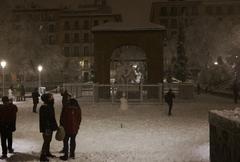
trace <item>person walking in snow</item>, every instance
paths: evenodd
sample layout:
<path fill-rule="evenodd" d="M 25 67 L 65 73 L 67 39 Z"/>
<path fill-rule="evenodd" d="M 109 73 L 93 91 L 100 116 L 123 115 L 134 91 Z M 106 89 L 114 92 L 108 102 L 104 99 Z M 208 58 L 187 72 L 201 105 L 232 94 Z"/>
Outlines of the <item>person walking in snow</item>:
<path fill-rule="evenodd" d="M 48 157 L 52 157 L 50 158 L 56 157 L 50 153 L 50 145 L 52 138 L 53 131 L 55 131 L 59 128 L 58 127 L 55 117 L 54 102 L 53 94 L 48 93 L 41 95 L 41 98 L 44 103 L 40 108 L 39 111 L 39 120 L 40 132 L 42 133 L 43 139 L 43 143 L 41 152 L 40 161 L 49 161 Z"/>
<path fill-rule="evenodd" d="M 40 95 L 38 91 L 38 87 L 37 89 L 36 87 L 32 93 L 33 105 L 33 110 L 31 110 L 35 113 L 37 113 L 37 104 L 39 103 L 39 99 Z"/>
<path fill-rule="evenodd" d="M 172 91 L 172 89 L 169 89 L 169 90 L 165 96 L 165 101 L 168 105 L 169 107 L 168 116 L 171 116 L 172 114 L 173 99 L 175 98 L 175 95 Z"/>
<path fill-rule="evenodd" d="M 62 160 L 68 160 L 69 154 L 68 156 L 69 150 L 69 139 L 70 141 L 70 158 L 74 159 L 75 157 L 76 140 L 75 140 L 80 126 L 81 120 L 81 109 L 76 99 L 70 99 L 65 106 L 66 106 L 62 111 L 61 120 L 60 118 L 61 123 L 63 126 L 66 134 L 64 140 L 64 155 L 59 158 Z"/>
<path fill-rule="evenodd" d="M 6 159 L 7 157 L 7 152 L 12 153 L 14 152 L 14 149 L 12 148 L 13 138 L 12 134 L 16 129 L 16 122 L 17 106 L 12 103 L 9 102 L 9 98 L 7 96 L 3 96 L 2 99 L 3 105 L 0 106 L 0 126 L 1 140 L 2 154 L 1 159 Z"/>

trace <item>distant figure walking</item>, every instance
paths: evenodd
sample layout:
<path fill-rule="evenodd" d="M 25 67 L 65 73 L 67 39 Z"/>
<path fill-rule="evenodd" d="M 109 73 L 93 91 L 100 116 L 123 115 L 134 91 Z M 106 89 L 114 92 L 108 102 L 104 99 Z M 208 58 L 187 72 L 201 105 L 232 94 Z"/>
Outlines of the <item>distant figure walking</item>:
<path fill-rule="evenodd" d="M 1 140 L 2 154 L 1 159 L 6 159 L 7 157 L 7 150 L 9 153 L 13 153 L 14 151 L 14 149 L 12 147 L 13 139 L 12 134 L 16 129 L 16 122 L 17 106 L 12 103 L 9 102 L 9 98 L 7 96 L 3 96 L 2 99 L 3 105 L 0 106 L 0 126 Z"/>
<path fill-rule="evenodd" d="M 59 158 L 62 160 L 67 160 L 69 155 L 68 156 L 69 150 L 69 139 L 70 141 L 70 158 L 74 159 L 75 157 L 76 140 L 75 140 L 80 126 L 81 120 L 81 109 L 76 99 L 70 99 L 68 103 L 64 109 L 62 111 L 61 119 L 60 119 L 63 126 L 65 130 L 66 134 L 64 140 L 64 155 Z"/>
<path fill-rule="evenodd" d="M 25 88 L 23 84 L 21 84 L 20 87 L 20 99 L 21 101 L 25 101 Z"/>
<path fill-rule="evenodd" d="M 165 96 L 165 101 L 168 105 L 169 107 L 168 116 L 171 116 L 172 114 L 173 99 L 175 98 L 175 95 L 172 91 L 172 89 L 169 89 L 169 90 Z"/>
<path fill-rule="evenodd" d="M 55 131 L 59 128 L 58 127 L 55 117 L 54 102 L 53 94 L 48 93 L 41 95 L 41 98 L 44 103 L 40 108 L 39 111 L 39 120 L 40 132 L 42 133 L 43 139 L 43 143 L 41 152 L 40 161 L 45 161 L 43 162 L 49 161 L 48 157 L 52 157 L 50 158 L 56 157 L 50 153 L 50 145 L 52 138 L 53 131 Z"/>
<path fill-rule="evenodd" d="M 39 103 L 39 99 L 40 95 L 38 91 L 38 87 L 37 89 L 36 87 L 32 93 L 33 105 L 33 112 L 36 113 L 37 113 L 37 104 Z"/>
<path fill-rule="evenodd" d="M 237 81 L 235 81 L 233 85 L 233 91 L 234 99 L 234 103 L 237 104 L 238 103 L 239 91 L 239 87 Z"/>

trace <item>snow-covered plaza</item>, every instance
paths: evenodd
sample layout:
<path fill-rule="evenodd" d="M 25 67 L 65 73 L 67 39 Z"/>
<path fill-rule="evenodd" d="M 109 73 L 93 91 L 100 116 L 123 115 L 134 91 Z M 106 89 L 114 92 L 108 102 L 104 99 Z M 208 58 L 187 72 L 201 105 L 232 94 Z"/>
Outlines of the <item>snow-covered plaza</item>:
<path fill-rule="evenodd" d="M 194 100 L 181 100 L 177 99 L 173 108 L 173 116 L 167 116 L 167 104 L 130 104 L 128 110 L 124 112 L 119 111 L 119 104 L 103 103 L 80 103 L 82 110 L 82 118 L 83 118 L 77 138 L 76 159 L 68 161 L 85 162 L 168 162 L 209 162 L 209 139 L 208 116 L 208 111 L 214 109 L 233 109 L 239 105 L 232 104 L 234 100 L 202 94 L 200 96 L 196 96 Z M 42 137 L 39 131 L 39 127 L 38 114 L 32 113 L 32 100 L 27 98 L 27 101 L 16 103 L 18 107 L 17 130 L 14 134 L 14 142 L 13 146 L 16 153 L 8 156 L 7 162 L 24 161 L 38 161 L 42 143 Z M 60 156 L 59 152 L 62 148 L 62 143 L 53 139 L 51 146 L 51 150 L 53 154 Z M 55 97 L 55 104 L 56 118 L 59 119 L 61 110 L 61 97 L 57 94 Z M 60 161 L 57 157 L 50 161 Z"/>

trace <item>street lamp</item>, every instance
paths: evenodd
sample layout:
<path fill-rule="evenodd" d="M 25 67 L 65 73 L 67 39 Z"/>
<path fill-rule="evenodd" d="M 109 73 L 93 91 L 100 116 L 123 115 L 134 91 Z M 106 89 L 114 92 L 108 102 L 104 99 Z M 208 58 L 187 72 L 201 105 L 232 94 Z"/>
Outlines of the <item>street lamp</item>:
<path fill-rule="evenodd" d="M 41 72 L 43 68 L 40 64 L 38 67 L 39 75 L 39 79 L 38 86 L 40 89 L 41 85 Z"/>
<path fill-rule="evenodd" d="M 218 62 L 216 61 L 215 60 L 214 65 L 218 65 Z"/>
<path fill-rule="evenodd" d="M 6 66 L 7 65 L 6 61 L 2 60 L 0 64 L 1 64 L 3 77 L 3 92 L 2 93 L 4 97 L 4 79 L 5 81 L 4 76 L 4 69 Z"/>

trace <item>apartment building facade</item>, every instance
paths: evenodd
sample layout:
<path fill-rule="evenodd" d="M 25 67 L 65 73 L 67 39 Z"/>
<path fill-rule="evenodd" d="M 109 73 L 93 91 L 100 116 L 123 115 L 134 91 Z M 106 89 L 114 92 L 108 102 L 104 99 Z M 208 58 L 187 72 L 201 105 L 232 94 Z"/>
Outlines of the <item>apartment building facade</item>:
<path fill-rule="evenodd" d="M 13 23 L 16 28 L 21 28 L 21 23 L 30 21 L 34 23 L 37 28 L 44 31 L 43 39 L 43 43 L 49 46 L 55 46 L 60 47 L 62 55 L 66 57 L 66 67 L 63 69 L 67 69 L 70 65 L 74 71 L 73 73 L 75 80 L 86 82 L 91 80 L 93 72 L 94 60 L 93 56 L 94 50 L 94 40 L 93 35 L 91 31 L 92 27 L 103 24 L 109 22 L 121 22 L 121 14 L 113 14 L 111 9 L 104 0 L 96 0 L 91 4 L 85 4 L 72 8 L 65 6 L 58 8 L 40 8 L 39 6 L 35 5 L 25 8 L 17 6 L 17 7 L 13 9 Z M 63 71 L 63 75 L 68 73 L 67 71 Z"/>
<path fill-rule="evenodd" d="M 154 2 L 152 5 L 150 19 L 151 22 L 165 26 L 167 30 L 167 36 L 170 37 L 175 36 L 178 34 L 178 30 L 181 24 L 185 26 L 191 25 L 196 18 L 203 17 L 211 17 L 216 18 L 220 20 L 226 18 L 239 19 L 240 17 L 240 1 L 228 0 L 218 0 L 220 1 L 214 0 L 210 1 L 202 0 L 196 0 L 198 1 L 190 0 L 167 0 L 169 1 Z"/>

